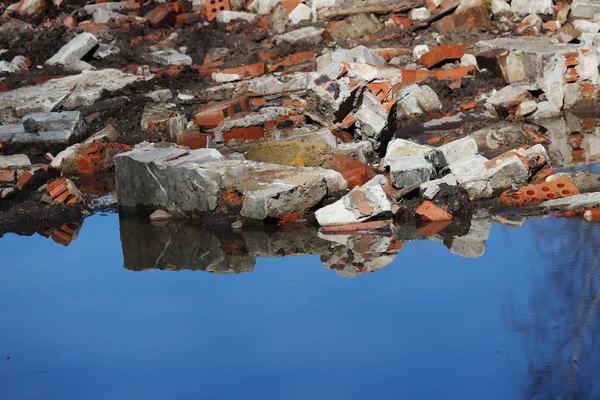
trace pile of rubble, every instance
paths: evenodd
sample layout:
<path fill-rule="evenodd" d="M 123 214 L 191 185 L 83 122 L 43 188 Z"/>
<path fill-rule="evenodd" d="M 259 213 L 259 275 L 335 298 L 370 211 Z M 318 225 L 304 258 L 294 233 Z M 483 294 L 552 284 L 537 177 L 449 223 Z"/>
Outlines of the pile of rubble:
<path fill-rule="evenodd" d="M 144 212 L 157 222 L 179 217 L 211 221 L 217 214 L 234 230 L 261 224 L 318 224 L 324 233 L 376 231 L 391 223 L 430 223 L 466 219 L 484 209 L 490 214 L 593 216 L 600 213 L 600 175 L 554 172 L 551 165 L 593 160 L 595 139 L 600 55 L 600 3 L 592 0 L 491 0 L 306 0 L 228 0 L 93 2 L 82 7 L 68 1 L 23 0 L 0 10 L 0 218 L 12 218 L 27 200 L 54 214 L 75 209 L 85 214 L 116 186 L 116 200 L 121 213 Z M 558 153 L 572 158 L 556 162 Z"/>

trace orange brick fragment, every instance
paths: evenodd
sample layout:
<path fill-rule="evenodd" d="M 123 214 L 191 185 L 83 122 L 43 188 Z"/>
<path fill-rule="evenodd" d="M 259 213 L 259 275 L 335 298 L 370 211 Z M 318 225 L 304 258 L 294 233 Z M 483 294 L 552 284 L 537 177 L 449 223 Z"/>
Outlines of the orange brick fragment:
<path fill-rule="evenodd" d="M 188 131 L 181 134 L 177 141 L 177 145 L 188 147 L 193 150 L 195 149 L 206 148 L 208 144 L 209 138 L 215 139 L 213 134 L 203 133 L 199 131 Z"/>
<path fill-rule="evenodd" d="M 459 106 L 459 111 L 462 112 L 476 108 L 477 108 L 478 104 L 478 103 L 473 101 L 471 102 L 465 103 Z"/>
<path fill-rule="evenodd" d="M 416 213 L 422 220 L 427 221 L 447 221 L 452 220 L 453 216 L 430 201 L 426 200 L 417 208 Z"/>
<path fill-rule="evenodd" d="M 476 66 L 465 66 L 463 67 L 459 67 L 452 69 L 435 71 L 436 78 L 439 80 L 446 80 L 450 79 L 454 80 L 461 79 L 467 76 L 476 74 Z"/>
<path fill-rule="evenodd" d="M 14 181 L 16 177 L 15 172 L 14 170 L 6 169 L 0 169 L 0 182 L 12 182 Z"/>
<path fill-rule="evenodd" d="M 461 44 L 451 44 L 447 45 L 443 45 L 432 49 L 428 52 L 422 55 L 421 60 L 422 65 L 427 68 L 431 68 L 443 62 L 460 60 L 459 59 L 465 55 L 465 45 Z"/>
<path fill-rule="evenodd" d="M 536 204 L 544 201 L 572 196 L 580 193 L 579 191 L 568 178 L 565 178 L 557 180 L 526 186 L 516 190 L 510 190 L 502 193 L 500 197 L 502 202 L 508 206 L 520 206 L 530 204 Z"/>
<path fill-rule="evenodd" d="M 231 117 L 239 113 L 252 111 L 252 108 L 250 104 L 250 99 L 246 96 L 242 97 L 220 103 L 210 105 L 198 108 L 197 113 L 194 118 L 194 122 L 196 126 L 207 129 L 217 128 L 227 117 Z"/>
<path fill-rule="evenodd" d="M 227 10 L 231 10 L 229 0 L 206 0 L 206 9 L 207 17 L 208 21 L 213 21 L 220 12 Z"/>
<path fill-rule="evenodd" d="M 259 126 L 248 126 L 250 127 L 235 128 L 224 134 L 224 139 L 226 144 L 235 139 L 238 140 L 257 140 L 261 139 L 265 137 L 265 131 L 263 127 Z"/>
<path fill-rule="evenodd" d="M 33 176 L 33 175 L 30 171 L 26 172 L 17 180 L 17 184 L 16 185 L 19 190 L 23 190 L 24 186 L 28 183 Z"/>

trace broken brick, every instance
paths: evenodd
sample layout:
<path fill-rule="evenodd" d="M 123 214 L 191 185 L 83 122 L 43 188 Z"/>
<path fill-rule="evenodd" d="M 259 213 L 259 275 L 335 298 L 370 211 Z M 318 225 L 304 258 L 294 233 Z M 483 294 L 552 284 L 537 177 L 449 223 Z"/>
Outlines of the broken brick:
<path fill-rule="evenodd" d="M 470 101 L 472 102 L 465 103 L 459 106 L 459 111 L 462 112 L 476 108 L 477 108 L 478 104 L 478 103 L 474 101 Z"/>
<path fill-rule="evenodd" d="M 426 200 L 417 208 L 416 213 L 422 220 L 427 221 L 445 221 L 452 220 L 453 216 L 430 201 Z"/>
<path fill-rule="evenodd" d="M 194 122 L 196 126 L 207 129 L 217 128 L 226 118 L 231 117 L 242 112 L 250 112 L 252 109 L 250 105 L 250 99 L 246 96 L 223 102 L 202 107 L 200 107 L 194 117 Z"/>
<path fill-rule="evenodd" d="M 432 49 L 421 57 L 421 64 L 427 68 L 431 68 L 435 66 L 444 62 L 460 60 L 465 53 L 465 45 L 461 44 L 450 44 L 448 45 L 443 45 Z"/>
<path fill-rule="evenodd" d="M 214 139 L 214 135 L 207 133 L 203 133 L 199 131 L 188 131 L 180 135 L 177 141 L 177 145 L 189 147 L 191 150 L 209 147 L 208 146 L 209 138 Z"/>
<path fill-rule="evenodd" d="M 30 181 L 33 176 L 33 174 L 31 172 L 27 171 L 19 177 L 16 184 L 17 188 L 22 191 L 26 184 Z"/>
<path fill-rule="evenodd" d="M 529 204 L 537 204 L 549 200 L 572 196 L 580 193 L 579 191 L 569 179 L 564 178 L 556 180 L 527 186 L 520 188 L 517 190 L 510 190 L 502 193 L 500 197 L 502 202 L 508 206 L 521 206 Z"/>
<path fill-rule="evenodd" d="M 206 8 L 207 18 L 209 22 L 212 22 L 221 11 L 227 11 L 231 10 L 229 0 L 206 0 Z"/>
<path fill-rule="evenodd" d="M 0 182 L 12 182 L 16 179 L 16 175 L 14 170 L 6 169 L 0 169 Z"/>

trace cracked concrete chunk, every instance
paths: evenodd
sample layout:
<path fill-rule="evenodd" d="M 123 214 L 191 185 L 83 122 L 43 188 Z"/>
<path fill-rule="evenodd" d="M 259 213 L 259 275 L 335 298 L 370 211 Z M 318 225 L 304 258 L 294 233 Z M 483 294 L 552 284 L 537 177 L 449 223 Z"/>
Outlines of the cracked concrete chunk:
<path fill-rule="evenodd" d="M 341 199 L 334 203 L 320 209 L 315 214 L 320 226 L 342 225 L 362 222 L 366 220 L 383 216 L 391 217 L 392 213 L 391 204 L 380 185 L 373 185 L 369 186 L 357 187 Z"/>
<path fill-rule="evenodd" d="M 98 44 L 98 40 L 95 35 L 85 32 L 78 35 L 64 46 L 52 57 L 44 63 L 48 65 L 62 65 L 67 66 L 78 61 Z"/>

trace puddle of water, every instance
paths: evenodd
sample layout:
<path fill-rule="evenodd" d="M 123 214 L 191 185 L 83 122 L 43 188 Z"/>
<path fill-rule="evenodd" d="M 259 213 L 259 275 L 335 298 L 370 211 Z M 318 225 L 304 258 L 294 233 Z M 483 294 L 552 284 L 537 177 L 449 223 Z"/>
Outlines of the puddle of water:
<path fill-rule="evenodd" d="M 112 214 L 88 218 L 68 247 L 41 236 L 23 237 L 9 234 L 0 239 L 1 266 L 0 271 L 0 392 L 0 398 L 90 399 L 139 398 L 150 399 L 233 398 L 304 399 L 308 398 L 459 399 L 559 398 L 600 399 L 600 325 L 597 305 L 600 301 L 600 272 L 598 267 L 600 224 L 564 219 L 529 219 L 519 228 L 479 221 L 460 234 L 417 241 L 407 240 L 419 231 L 400 231 L 396 238 L 364 236 L 325 238 L 308 229 L 228 235 L 183 224 L 159 228 Z"/>

